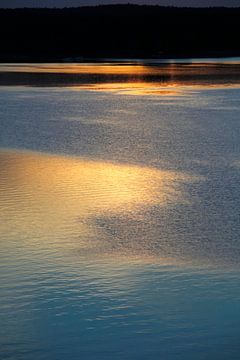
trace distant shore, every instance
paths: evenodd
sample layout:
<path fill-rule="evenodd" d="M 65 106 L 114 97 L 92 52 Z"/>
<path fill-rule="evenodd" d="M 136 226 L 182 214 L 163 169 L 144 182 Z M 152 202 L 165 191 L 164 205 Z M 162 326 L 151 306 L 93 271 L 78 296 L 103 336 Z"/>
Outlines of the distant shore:
<path fill-rule="evenodd" d="M 63 64 L 75 64 L 96 63 L 121 63 L 134 62 L 138 63 L 144 62 L 148 62 L 152 64 L 182 63 L 188 63 L 191 61 L 199 60 L 199 62 L 212 62 L 212 59 L 216 59 L 216 61 L 232 59 L 236 59 L 240 58 L 240 52 L 238 53 L 228 53 L 214 54 L 204 53 L 195 55 L 187 54 L 185 56 L 181 55 L 171 55 L 159 57 L 140 57 L 142 58 L 130 57 L 107 58 L 101 57 L 97 58 L 97 57 L 92 58 L 76 57 L 63 58 L 59 57 L 27 57 L 29 56 L 23 57 L 17 55 L 12 57 L 6 56 L 0 56 L 0 64 L 17 64 L 15 63 L 24 64 L 46 64 L 44 63 L 54 64 L 58 63 Z"/>
<path fill-rule="evenodd" d="M 19 54 L 10 57 L 6 56 L 0 55 L 0 64 L 4 64 L 7 63 L 11 64 L 38 63 L 44 64 L 45 63 L 61 63 L 65 64 L 82 63 L 103 63 L 107 62 L 111 63 L 122 62 L 140 62 L 163 63 L 179 63 L 184 62 L 188 63 L 190 60 L 194 61 L 198 60 L 201 62 L 208 62 L 212 60 L 212 59 L 216 59 L 216 61 L 220 61 L 222 59 L 235 59 L 240 58 L 240 50 L 239 52 L 228 53 L 218 53 L 184 54 L 175 54 L 171 55 L 171 54 L 159 57 L 151 56 L 153 57 L 119 57 L 114 58 L 106 57 L 96 57 L 92 58 L 88 57 L 48 57 L 34 57 L 28 56 L 24 57 Z"/>
<path fill-rule="evenodd" d="M 15 54 L 11 56 L 2 54 L 0 56 L 0 64 L 8 63 L 10 64 L 21 63 L 19 64 L 32 63 L 39 63 L 41 64 L 48 63 L 52 64 L 57 63 L 69 64 L 76 63 L 104 63 L 108 62 L 111 63 L 122 62 L 122 63 L 131 61 L 132 62 L 142 62 L 161 63 L 188 62 L 191 60 L 195 61 L 197 60 L 202 61 L 206 60 L 207 62 L 213 59 L 219 60 L 224 59 L 233 59 L 240 58 L 240 52 L 234 51 L 236 52 L 228 52 L 214 53 L 208 52 L 189 54 L 168 54 L 159 56 L 125 57 L 84 57 L 78 56 L 74 57 L 65 57 L 53 56 L 49 57 L 41 56 L 37 57 L 27 56 L 23 56 L 20 54 Z"/>
<path fill-rule="evenodd" d="M 239 41 L 240 35 L 240 8 L 180 8 L 155 6 L 123 5 L 107 5 L 103 6 L 57 9 L 0 9 L 0 25 L 1 41 L 0 62 L 80 62 L 95 59 L 136 59 L 198 58 L 227 57 L 240 56 L 240 45 Z"/>

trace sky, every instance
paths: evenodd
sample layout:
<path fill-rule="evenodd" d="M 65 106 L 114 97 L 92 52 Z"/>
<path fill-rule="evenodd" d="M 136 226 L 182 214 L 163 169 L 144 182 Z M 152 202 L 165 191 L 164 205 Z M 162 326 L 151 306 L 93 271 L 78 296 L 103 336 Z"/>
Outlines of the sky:
<path fill-rule="evenodd" d="M 28 7 L 70 7 L 87 5 L 110 4 L 118 3 L 119 4 L 126 3 L 149 4 L 156 4 L 166 6 L 190 6 L 197 7 L 201 6 L 205 7 L 212 6 L 222 6 L 233 7 L 240 6 L 240 0 L 0 0 L 0 8 L 5 8 Z"/>

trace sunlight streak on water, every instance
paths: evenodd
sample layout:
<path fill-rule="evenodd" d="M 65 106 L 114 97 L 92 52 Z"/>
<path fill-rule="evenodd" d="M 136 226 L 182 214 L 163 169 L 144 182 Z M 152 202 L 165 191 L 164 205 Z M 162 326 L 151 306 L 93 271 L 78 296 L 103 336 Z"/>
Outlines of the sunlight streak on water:
<path fill-rule="evenodd" d="M 25 234 L 26 240 L 32 242 L 36 236 L 42 247 L 48 244 L 50 233 L 53 243 L 56 239 L 58 247 L 58 236 L 70 240 L 72 236 L 78 238 L 79 249 L 84 248 L 99 247 L 100 256 L 105 239 L 99 235 L 93 244 L 89 239 L 103 230 L 98 219 L 103 219 L 104 217 L 125 216 L 130 219 L 142 213 L 150 207 L 157 206 L 163 207 L 179 203 L 185 203 L 183 185 L 189 182 L 201 181 L 196 177 L 190 176 L 180 172 L 166 171 L 151 168 L 126 165 L 115 164 L 31 153 L 1 151 L 0 156 L 0 162 L 2 170 L 0 177 L 0 186 L 2 190 L 0 198 L 0 206 L 2 210 L 2 221 L 0 227 L 2 234 Z M 119 240 L 112 234 L 112 242 Z M 144 247 L 139 254 L 144 257 Z M 131 257 L 131 249 L 128 253 Z M 110 250 L 105 248 L 105 252 Z"/>
<path fill-rule="evenodd" d="M 110 92 L 111 88 L 110 83 L 114 87 L 127 86 L 127 88 L 139 88 L 139 93 L 138 91 L 132 94 L 147 94 L 159 91 L 159 95 L 164 93 L 164 87 L 170 87 L 170 91 L 178 90 L 181 92 L 181 86 L 210 87 L 224 86 L 233 87 L 240 84 L 240 63 L 239 59 L 233 60 L 229 62 L 227 59 L 207 61 L 196 62 L 193 58 L 192 62 L 186 61 L 180 62 L 175 60 L 158 63 L 154 60 L 144 61 L 125 61 L 112 63 L 104 62 L 99 63 L 59 64 L 0 64 L 0 85 L 18 85 L 37 86 L 86 87 L 90 88 L 95 86 L 99 89 L 103 87 Z"/>

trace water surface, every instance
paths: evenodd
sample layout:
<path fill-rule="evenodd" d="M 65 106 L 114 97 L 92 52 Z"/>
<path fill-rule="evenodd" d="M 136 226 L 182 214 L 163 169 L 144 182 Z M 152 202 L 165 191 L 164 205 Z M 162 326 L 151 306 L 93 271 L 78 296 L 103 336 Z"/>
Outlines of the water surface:
<path fill-rule="evenodd" d="M 239 61 L 204 62 L 190 61 L 181 64 L 112 63 L 92 64 L 5 64 L 0 66 L 0 205 L 1 213 L 0 262 L 1 272 L 0 307 L 0 346 L 2 359 L 165 359 L 239 359 L 240 293 L 239 289 L 240 229 L 239 220 L 240 198 L 238 189 L 240 177 L 239 121 L 240 73 Z"/>

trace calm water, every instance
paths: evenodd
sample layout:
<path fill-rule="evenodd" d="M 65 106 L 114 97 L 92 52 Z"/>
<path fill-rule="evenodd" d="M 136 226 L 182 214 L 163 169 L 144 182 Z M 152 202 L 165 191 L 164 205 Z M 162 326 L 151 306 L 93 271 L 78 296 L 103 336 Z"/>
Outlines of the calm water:
<path fill-rule="evenodd" d="M 157 359 L 170 360 L 231 360 L 240 358 L 240 140 L 240 59 L 218 61 L 214 60 L 203 63 L 188 60 L 180 64 L 140 62 L 89 64 L 4 64 L 0 66 L 0 231 L 0 358 L 16 360 L 114 359 L 145 360 Z"/>

